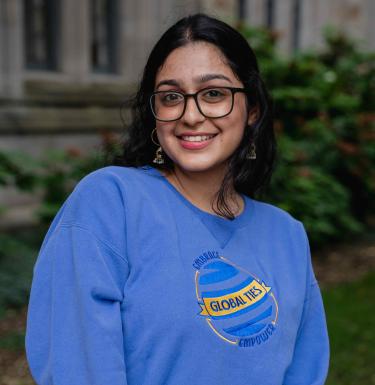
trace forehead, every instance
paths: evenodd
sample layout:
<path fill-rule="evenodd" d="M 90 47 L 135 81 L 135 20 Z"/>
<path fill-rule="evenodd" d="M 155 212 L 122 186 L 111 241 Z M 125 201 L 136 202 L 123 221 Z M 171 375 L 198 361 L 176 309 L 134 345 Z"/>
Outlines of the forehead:
<path fill-rule="evenodd" d="M 211 73 L 220 73 L 234 80 L 237 79 L 231 68 L 227 63 L 225 56 L 215 45 L 205 42 L 193 42 L 172 51 L 158 71 L 156 77 L 156 83 L 165 79 L 174 79 L 182 81 L 180 82 L 190 81 L 204 74 Z"/>

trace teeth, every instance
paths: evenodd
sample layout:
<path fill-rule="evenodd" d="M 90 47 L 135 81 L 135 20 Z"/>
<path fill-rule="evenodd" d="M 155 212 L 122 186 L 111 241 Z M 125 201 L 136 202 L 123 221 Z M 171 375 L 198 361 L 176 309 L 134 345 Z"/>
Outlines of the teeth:
<path fill-rule="evenodd" d="M 205 141 L 210 139 L 215 136 L 213 135 L 206 135 L 202 136 L 182 136 L 182 139 L 186 141 L 194 142 L 198 142 Z"/>

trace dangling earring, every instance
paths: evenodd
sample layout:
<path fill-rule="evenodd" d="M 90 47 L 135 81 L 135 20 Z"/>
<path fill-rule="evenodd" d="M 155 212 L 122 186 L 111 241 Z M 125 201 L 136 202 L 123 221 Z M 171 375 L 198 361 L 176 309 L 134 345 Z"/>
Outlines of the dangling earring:
<path fill-rule="evenodd" d="M 253 160 L 257 159 L 256 158 L 256 146 L 254 142 L 251 142 L 249 151 L 246 156 L 246 159 Z"/>
<path fill-rule="evenodd" d="M 156 130 L 156 128 L 154 128 L 151 134 L 151 139 L 154 144 L 158 147 L 155 154 L 155 158 L 153 159 L 153 163 L 158 164 L 164 164 L 165 162 L 163 155 L 163 151 L 162 148 L 159 143 L 158 143 L 154 140 L 153 135 Z"/>

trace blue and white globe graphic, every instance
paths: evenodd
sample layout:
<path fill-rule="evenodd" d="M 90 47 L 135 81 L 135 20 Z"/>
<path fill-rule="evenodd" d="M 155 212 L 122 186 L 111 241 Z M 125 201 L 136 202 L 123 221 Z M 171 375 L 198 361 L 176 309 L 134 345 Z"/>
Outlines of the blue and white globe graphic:
<path fill-rule="evenodd" d="M 196 272 L 196 295 L 201 309 L 200 316 L 204 317 L 212 330 L 225 341 L 243 347 L 250 347 L 266 342 L 274 332 L 278 313 L 278 305 L 271 288 L 265 282 L 239 267 L 235 265 L 225 258 L 221 257 L 215 259 L 211 259 Z"/>

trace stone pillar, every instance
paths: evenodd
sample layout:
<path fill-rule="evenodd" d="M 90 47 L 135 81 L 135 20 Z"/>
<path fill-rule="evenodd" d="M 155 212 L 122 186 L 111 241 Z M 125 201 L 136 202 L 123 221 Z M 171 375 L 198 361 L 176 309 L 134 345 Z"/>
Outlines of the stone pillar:
<path fill-rule="evenodd" d="M 277 45 L 280 52 L 287 55 L 291 53 L 292 49 L 293 15 L 292 11 L 293 9 L 293 0 L 284 0 L 282 1 L 275 1 L 275 30 L 279 35 Z"/>
<path fill-rule="evenodd" d="M 304 6 L 302 18 L 302 27 L 301 46 L 304 48 L 322 48 L 324 40 L 323 37 L 324 28 L 330 25 L 340 30 L 344 31 L 348 35 L 364 42 L 363 48 L 367 49 L 371 49 L 371 43 L 374 48 L 375 37 L 374 35 L 373 20 L 375 13 L 375 3 L 370 0 L 332 0 L 328 1 L 324 0 L 318 0 L 315 2 L 304 1 Z"/>
<path fill-rule="evenodd" d="M 367 5 L 365 0 L 343 0 L 345 1 L 332 0 L 333 6 L 331 10 L 331 18 L 325 21 L 328 21 L 336 18 L 336 27 L 341 30 L 345 30 L 347 34 L 358 40 L 365 39 L 366 37 L 366 15 L 369 11 L 369 9 L 366 10 L 366 5 Z M 372 14 L 372 19 L 374 16 Z"/>
<path fill-rule="evenodd" d="M 71 80 L 79 83 L 86 82 L 90 73 L 90 27 L 89 0 L 64 0 L 61 4 L 61 28 L 60 69 L 63 73 L 67 74 Z"/>
<path fill-rule="evenodd" d="M 7 98 L 19 98 L 22 94 L 22 82 L 23 60 L 23 11 L 22 0 L 0 0 L 0 95 Z"/>
<path fill-rule="evenodd" d="M 375 30 L 374 26 L 375 10 L 375 1 L 373 0 L 365 0 L 363 7 L 364 9 L 364 30 L 366 47 L 364 47 L 368 50 L 374 51 L 375 49 Z"/>
<path fill-rule="evenodd" d="M 190 14 L 204 11 L 205 7 L 204 6 L 205 1 L 197 0 L 159 0 L 158 9 L 159 38 L 164 31 L 178 20 Z"/>
<path fill-rule="evenodd" d="M 162 33 L 178 19 L 190 13 L 198 12 L 199 8 L 199 1 L 195 0 L 165 0 L 157 1 L 140 0 L 136 1 L 122 1 L 121 11 L 120 41 L 121 51 L 120 55 L 121 71 L 126 82 L 137 82 L 144 67 L 147 58 L 153 46 L 160 37 Z"/>
<path fill-rule="evenodd" d="M 321 44 L 320 34 L 322 34 L 321 27 L 318 16 L 320 11 L 321 5 L 318 1 L 314 2 L 310 1 L 304 1 L 301 14 L 301 26 L 304 26 L 301 29 L 300 44 L 302 49 L 313 47 L 316 47 Z"/>
<path fill-rule="evenodd" d="M 4 0 L 0 0 L 0 98 L 1 98 L 6 95 L 5 94 L 4 86 L 5 78 L 4 57 L 5 49 L 6 45 L 4 40 L 6 35 L 5 31 L 4 14 Z"/>
<path fill-rule="evenodd" d="M 159 21 L 160 15 L 158 18 L 159 10 L 159 2 L 155 1 L 139 0 L 137 3 L 137 15 L 138 25 L 137 23 L 138 39 L 139 44 L 138 47 L 138 54 L 137 56 L 140 63 L 144 64 L 147 57 L 152 47 L 159 37 L 160 30 L 159 29 Z M 143 65 L 140 67 L 143 68 Z"/>
<path fill-rule="evenodd" d="M 246 9 L 246 18 L 245 20 L 250 27 L 257 27 L 264 26 L 265 16 L 265 1 L 263 0 L 247 0 Z"/>
<path fill-rule="evenodd" d="M 147 49 L 149 45 L 148 42 L 151 37 L 155 16 L 150 13 L 150 9 L 147 12 L 147 8 L 154 8 L 156 2 L 149 2 L 148 4 L 144 4 L 146 0 L 140 0 L 136 1 L 123 1 L 121 9 L 120 28 L 121 33 L 120 40 L 121 54 L 120 52 L 121 62 L 121 73 L 123 74 L 125 82 L 130 82 L 137 83 L 143 67 Z"/>
<path fill-rule="evenodd" d="M 203 5 L 203 11 L 212 16 L 233 25 L 238 21 L 238 7 L 237 0 L 205 0 L 202 5 Z"/>

